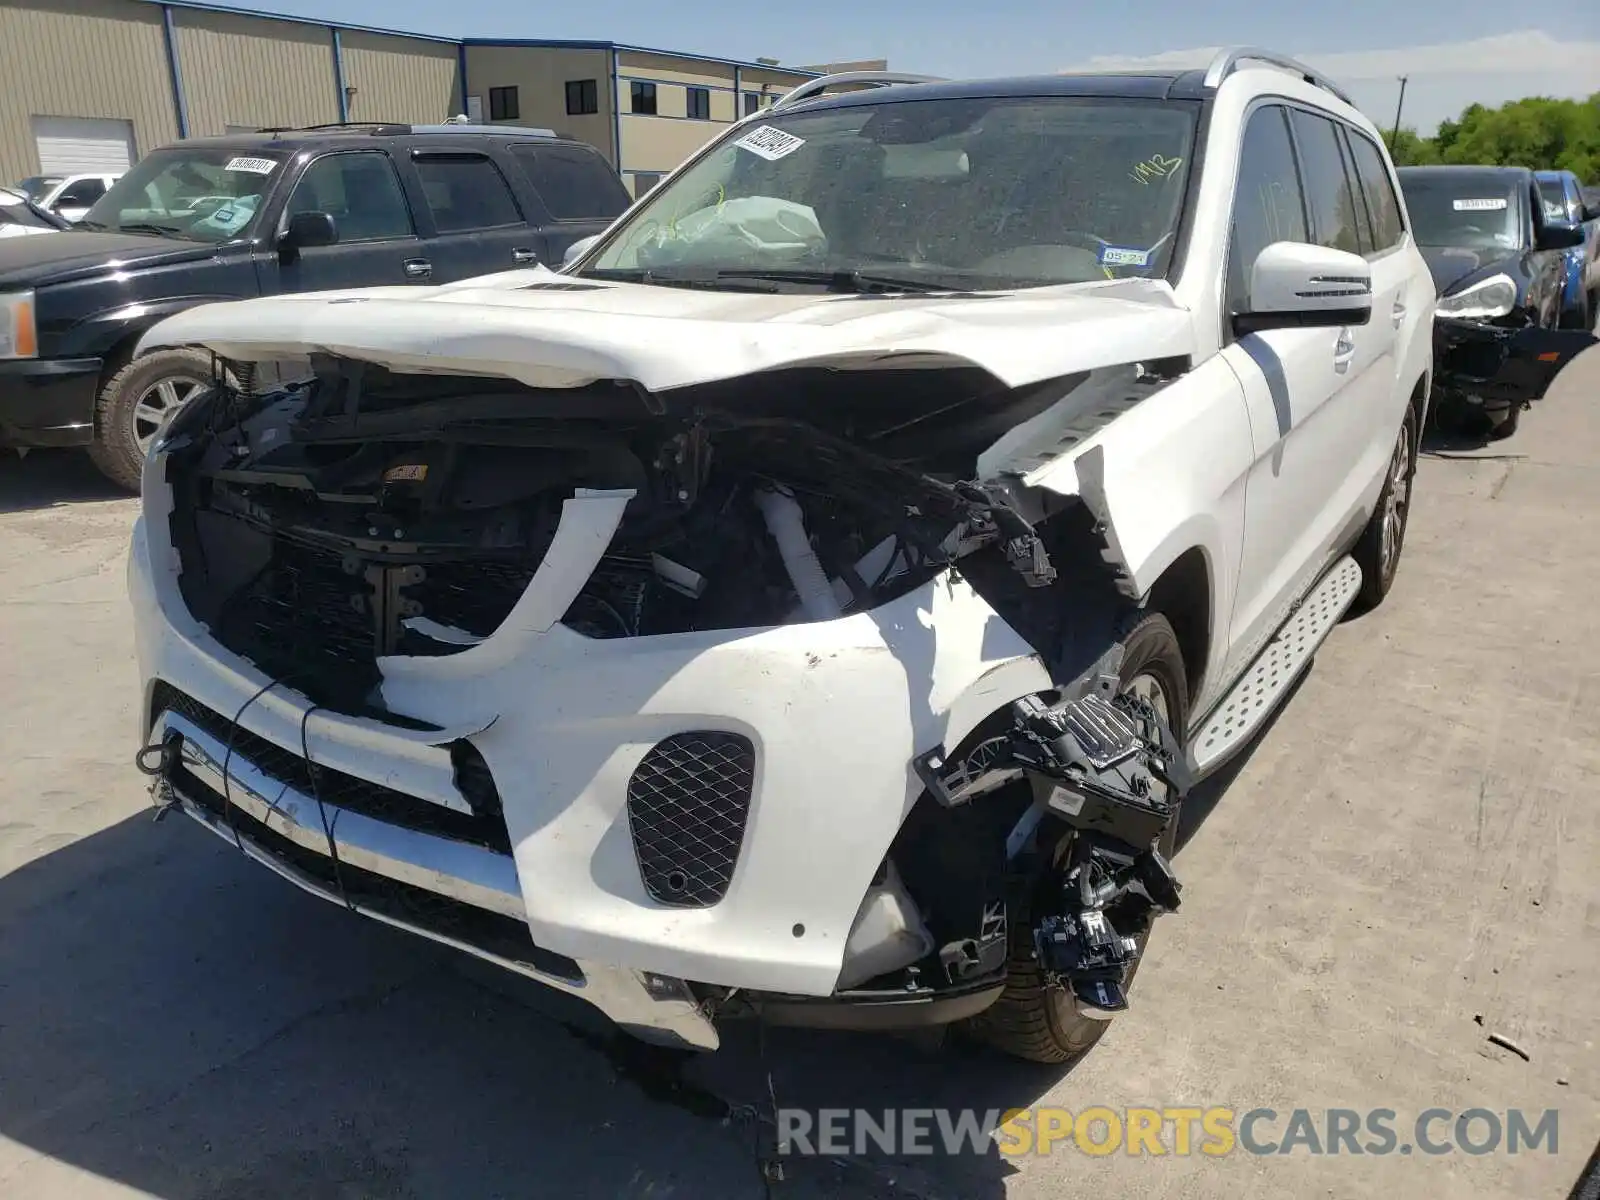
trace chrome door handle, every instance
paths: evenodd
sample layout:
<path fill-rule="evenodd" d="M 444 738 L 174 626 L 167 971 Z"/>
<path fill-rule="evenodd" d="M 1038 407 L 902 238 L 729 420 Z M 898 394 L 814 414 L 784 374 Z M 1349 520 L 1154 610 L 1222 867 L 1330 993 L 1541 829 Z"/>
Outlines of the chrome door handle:
<path fill-rule="evenodd" d="M 431 276 L 432 267 L 428 260 L 420 259 L 412 259 L 404 261 L 403 266 L 404 273 L 411 278 L 426 278 Z"/>
<path fill-rule="evenodd" d="M 538 257 L 535 250 L 524 248 L 513 248 L 512 255 L 514 262 L 521 264 L 533 264 L 538 262 Z"/>
<path fill-rule="evenodd" d="M 1394 326 L 1397 328 L 1403 323 L 1408 310 L 1404 302 L 1397 300 L 1394 305 L 1392 311 L 1392 318 Z"/>
<path fill-rule="evenodd" d="M 1349 330 L 1345 328 L 1340 330 L 1334 349 L 1334 366 L 1336 373 L 1343 374 L 1347 371 L 1354 355 L 1355 349 L 1355 342 Z"/>

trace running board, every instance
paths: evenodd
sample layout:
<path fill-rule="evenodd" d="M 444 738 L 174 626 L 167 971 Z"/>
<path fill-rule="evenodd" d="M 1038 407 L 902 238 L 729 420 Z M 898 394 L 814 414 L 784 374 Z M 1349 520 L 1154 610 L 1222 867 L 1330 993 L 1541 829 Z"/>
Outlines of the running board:
<path fill-rule="evenodd" d="M 1190 766 L 1197 779 L 1219 766 L 1261 728 L 1310 661 L 1314 654 L 1354 601 L 1362 583 L 1362 571 L 1352 557 L 1345 557 L 1330 569 L 1306 597 L 1199 730 L 1190 739 Z"/>

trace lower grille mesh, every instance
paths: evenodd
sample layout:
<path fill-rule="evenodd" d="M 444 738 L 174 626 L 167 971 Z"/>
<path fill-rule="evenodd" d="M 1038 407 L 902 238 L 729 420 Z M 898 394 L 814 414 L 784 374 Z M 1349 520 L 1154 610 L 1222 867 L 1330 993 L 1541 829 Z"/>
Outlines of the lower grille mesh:
<path fill-rule="evenodd" d="M 753 789 L 755 756 L 752 742 L 742 735 L 715 731 L 694 731 L 673 736 L 655 745 L 639 764 L 628 784 L 627 809 L 635 852 L 645 889 L 655 901 L 676 907 L 707 907 L 721 901 L 729 888 L 742 844 Z"/>

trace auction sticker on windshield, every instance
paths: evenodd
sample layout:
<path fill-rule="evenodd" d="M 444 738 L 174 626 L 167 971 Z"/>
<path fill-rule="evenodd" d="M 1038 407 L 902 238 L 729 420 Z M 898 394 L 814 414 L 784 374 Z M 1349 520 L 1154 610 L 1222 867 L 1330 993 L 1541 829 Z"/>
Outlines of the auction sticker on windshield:
<path fill-rule="evenodd" d="M 740 138 L 733 144 L 770 161 L 777 161 L 792 153 L 805 144 L 806 140 L 770 126 L 761 126 Z"/>
<path fill-rule="evenodd" d="M 1508 201 L 1504 196 L 1494 198 L 1466 199 L 1457 199 L 1453 201 L 1452 206 L 1454 210 L 1459 212 L 1480 211 L 1494 211 L 1507 209 Z"/>
<path fill-rule="evenodd" d="M 275 160 L 266 158 L 242 156 L 236 156 L 228 161 L 224 169 L 228 171 L 246 172 L 263 175 L 270 174 L 275 168 L 277 164 Z"/>

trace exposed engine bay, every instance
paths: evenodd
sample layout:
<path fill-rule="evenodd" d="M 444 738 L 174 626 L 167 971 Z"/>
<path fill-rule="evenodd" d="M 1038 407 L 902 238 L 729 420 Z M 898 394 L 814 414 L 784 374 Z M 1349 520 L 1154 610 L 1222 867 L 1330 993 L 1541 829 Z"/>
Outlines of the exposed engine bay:
<path fill-rule="evenodd" d="M 977 453 L 1072 390 L 1074 378 L 1011 392 L 980 371 L 780 372 L 765 380 L 754 403 L 750 380 L 699 388 L 671 402 L 624 384 L 538 392 L 499 380 L 401 375 L 347 361 L 324 359 L 311 380 L 262 397 L 221 388 L 174 423 L 168 440 L 175 500 L 173 532 L 186 604 L 223 644 L 332 709 L 374 712 L 381 657 L 451 654 L 489 637 L 512 610 L 552 542 L 565 499 L 584 490 L 633 492 L 621 529 L 563 623 L 590 638 L 610 638 L 773 625 L 872 609 L 979 551 L 1010 568 L 1008 586 L 1043 587 L 1056 578 L 1048 549 L 1005 488 L 971 482 Z"/>

